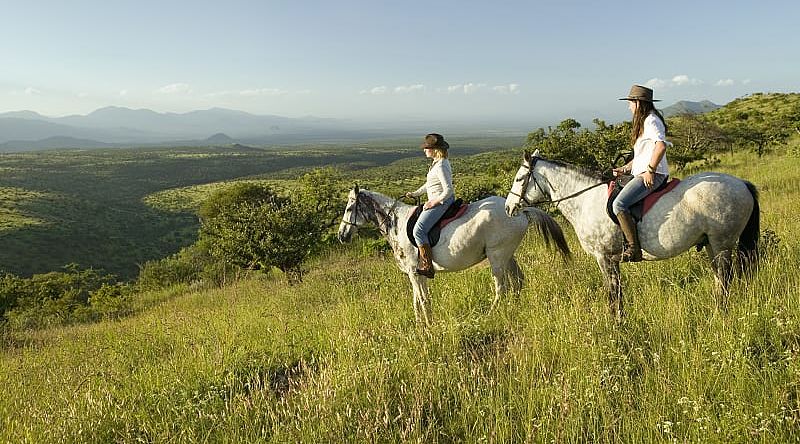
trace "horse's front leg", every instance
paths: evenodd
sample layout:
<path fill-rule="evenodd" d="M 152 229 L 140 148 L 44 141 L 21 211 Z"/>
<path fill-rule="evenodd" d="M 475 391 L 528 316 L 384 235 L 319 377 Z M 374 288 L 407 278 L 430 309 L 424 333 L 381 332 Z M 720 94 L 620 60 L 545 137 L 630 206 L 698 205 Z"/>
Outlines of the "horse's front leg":
<path fill-rule="evenodd" d="M 408 273 L 413 290 L 413 304 L 416 321 L 427 326 L 431 325 L 432 321 L 430 300 L 429 295 L 429 288 L 427 278 L 423 276 L 417 275 L 413 272 Z"/>
<path fill-rule="evenodd" d="M 608 297 L 609 307 L 612 314 L 617 322 L 621 322 L 624 317 L 623 297 L 622 290 L 620 268 L 620 263 L 614 260 L 608 255 L 601 255 L 599 253 L 596 257 L 597 262 L 603 276 L 606 289 L 608 293 Z"/>

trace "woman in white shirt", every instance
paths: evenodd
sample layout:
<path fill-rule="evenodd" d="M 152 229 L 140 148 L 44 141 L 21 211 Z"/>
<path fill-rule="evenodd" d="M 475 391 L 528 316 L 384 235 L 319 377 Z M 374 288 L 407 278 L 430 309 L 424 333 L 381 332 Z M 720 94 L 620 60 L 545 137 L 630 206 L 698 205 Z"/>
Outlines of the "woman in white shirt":
<path fill-rule="evenodd" d="M 628 96 L 618 100 L 627 100 L 632 116 L 632 139 L 634 151 L 634 158 L 625 165 L 613 170 L 615 175 L 631 173 L 634 177 L 621 191 L 613 203 L 613 211 L 619 220 L 619 224 L 627 242 L 627 247 L 618 258 L 623 262 L 637 262 L 642 260 L 642 254 L 635 222 L 630 213 L 630 207 L 657 189 L 668 178 L 668 166 L 666 158 L 666 137 L 667 127 L 662 114 L 655 108 L 652 89 L 637 85 L 633 85 Z"/>
<path fill-rule="evenodd" d="M 427 193 L 427 200 L 413 230 L 413 236 L 419 251 L 419 257 L 416 273 L 431 278 L 435 277 L 432 261 L 432 253 L 428 233 L 438 221 L 454 200 L 454 191 L 452 183 L 452 171 L 448 157 L 449 145 L 440 134 L 432 133 L 426 135 L 421 145 L 427 158 L 433 159 L 426 177 L 426 183 L 415 191 L 406 193 L 406 197 L 417 197 Z"/>

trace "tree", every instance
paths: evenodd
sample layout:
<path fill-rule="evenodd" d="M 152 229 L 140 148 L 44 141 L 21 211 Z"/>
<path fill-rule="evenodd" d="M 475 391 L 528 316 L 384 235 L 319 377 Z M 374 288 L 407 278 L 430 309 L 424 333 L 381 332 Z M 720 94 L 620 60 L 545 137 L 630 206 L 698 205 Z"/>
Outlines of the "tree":
<path fill-rule="evenodd" d="M 752 145 L 757 155 L 761 157 L 771 145 L 781 143 L 787 139 L 789 135 L 788 128 L 785 121 L 772 119 L 772 118 L 757 110 L 753 110 L 749 112 L 744 111 L 738 112 L 735 116 L 735 120 L 729 129 L 729 133 L 734 137 L 742 141 L 746 144 Z"/>
<path fill-rule="evenodd" d="M 596 119 L 592 121 L 597 127 L 595 131 L 581 129 L 581 124 L 573 119 L 566 119 L 555 128 L 550 127 L 546 130 L 540 128 L 528 135 L 525 146 L 529 150 L 539 149 L 544 157 L 555 160 L 561 160 L 595 170 L 608 170 L 618 155 L 626 150 L 628 144 L 626 135 L 630 132 L 628 123 L 627 130 L 625 124 L 617 125 L 608 125 L 602 120 Z"/>
<path fill-rule="evenodd" d="M 302 187 L 288 196 L 280 195 L 265 185 L 246 183 L 221 191 L 210 198 L 201 209 L 202 224 L 200 232 L 200 239 L 214 257 L 236 266 L 253 270 L 267 270 L 274 267 L 284 272 L 290 283 L 301 282 L 303 271 L 301 266 L 309 258 L 320 251 L 334 237 L 328 234 L 335 220 L 333 210 L 343 208 L 343 201 L 335 190 L 335 180 L 331 169 L 306 174 L 300 181 Z"/>
<path fill-rule="evenodd" d="M 723 150 L 726 135 L 722 130 L 702 115 L 688 113 L 670 118 L 670 129 L 671 135 L 670 140 L 675 144 L 668 152 L 669 162 L 678 169 L 684 168 L 688 163 L 706 158 L 711 153 Z"/>

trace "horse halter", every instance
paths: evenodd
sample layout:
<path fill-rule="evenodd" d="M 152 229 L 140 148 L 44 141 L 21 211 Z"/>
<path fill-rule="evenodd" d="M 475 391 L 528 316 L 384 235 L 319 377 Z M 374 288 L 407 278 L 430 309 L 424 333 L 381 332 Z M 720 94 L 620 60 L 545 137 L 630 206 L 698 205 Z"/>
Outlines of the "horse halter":
<path fill-rule="evenodd" d="M 520 194 L 514 192 L 513 189 L 508 193 L 519 198 L 521 202 L 525 202 L 528 206 L 532 206 L 535 204 L 528 200 L 526 196 L 528 188 L 532 178 L 533 182 L 543 195 L 548 195 L 545 191 L 539 184 L 535 177 L 533 175 L 533 168 L 536 162 L 537 158 L 533 157 L 529 165 L 523 162 L 521 166 L 527 169 L 528 173 L 525 175 Z M 515 206 L 519 207 L 521 205 L 519 203 Z"/>
<path fill-rule="evenodd" d="M 359 210 L 359 206 L 361 194 L 356 192 L 356 196 L 354 204 L 345 209 L 351 211 L 351 217 L 352 221 L 347 220 L 343 217 L 341 222 L 351 226 L 358 227 L 360 226 L 356 222 L 358 218 Z M 363 216 L 363 211 L 362 210 L 362 216 L 365 220 L 367 218 Z"/>
<path fill-rule="evenodd" d="M 346 209 L 351 211 L 351 220 L 345 220 L 343 215 L 342 222 L 348 225 L 358 228 L 359 224 L 357 223 L 359 212 L 364 220 L 370 220 L 364 210 L 360 207 L 363 205 L 361 192 L 358 192 L 354 204 Z M 395 209 L 399 200 L 395 200 L 388 213 L 383 214 L 383 221 L 378 221 L 378 227 L 382 234 L 386 234 L 390 228 L 391 220 L 391 216 Z"/>

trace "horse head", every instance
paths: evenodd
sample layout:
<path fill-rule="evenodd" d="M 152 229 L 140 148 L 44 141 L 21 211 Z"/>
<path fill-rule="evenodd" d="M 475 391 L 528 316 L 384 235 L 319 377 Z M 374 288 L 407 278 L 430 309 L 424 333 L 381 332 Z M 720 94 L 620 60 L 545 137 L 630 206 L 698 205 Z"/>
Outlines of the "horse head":
<path fill-rule="evenodd" d="M 532 153 L 526 150 L 524 151 L 522 163 L 514 178 L 511 189 L 506 199 L 505 209 L 507 214 L 512 217 L 518 214 L 520 210 L 523 206 L 532 206 L 536 203 L 548 200 L 540 186 L 530 187 L 531 181 L 536 182 L 534 167 L 539 158 L 539 150 L 537 149 Z"/>
<path fill-rule="evenodd" d="M 343 243 L 350 241 L 352 237 L 357 231 L 359 226 L 367 222 L 363 212 L 364 203 L 362 202 L 362 195 L 358 185 L 355 185 L 348 195 L 348 200 L 337 235 L 339 241 Z"/>

